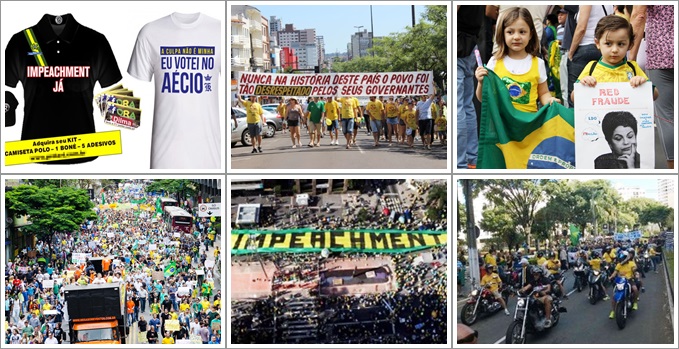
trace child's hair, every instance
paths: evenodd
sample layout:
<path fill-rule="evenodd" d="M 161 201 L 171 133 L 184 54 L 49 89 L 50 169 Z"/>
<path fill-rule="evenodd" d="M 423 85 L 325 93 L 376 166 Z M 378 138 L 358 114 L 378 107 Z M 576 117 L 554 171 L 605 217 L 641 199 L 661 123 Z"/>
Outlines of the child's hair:
<path fill-rule="evenodd" d="M 630 43 L 629 47 L 631 48 L 634 43 L 634 36 L 633 29 L 631 25 L 625 18 L 615 15 L 609 15 L 600 19 L 595 29 L 595 38 L 600 42 L 604 34 L 608 31 L 615 31 L 621 29 L 625 29 L 628 31 Z"/>
<path fill-rule="evenodd" d="M 534 25 L 532 15 L 526 8 L 513 7 L 503 13 L 501 22 L 497 24 L 499 29 L 496 32 L 495 42 L 497 43 L 499 48 L 495 55 L 496 59 L 500 59 L 507 55 L 508 48 L 505 41 L 504 34 L 505 28 L 513 23 L 519 18 L 525 21 L 530 29 L 531 38 L 528 44 L 525 48 L 526 52 L 534 56 L 539 56 L 540 45 L 538 39 L 537 33 Z"/>

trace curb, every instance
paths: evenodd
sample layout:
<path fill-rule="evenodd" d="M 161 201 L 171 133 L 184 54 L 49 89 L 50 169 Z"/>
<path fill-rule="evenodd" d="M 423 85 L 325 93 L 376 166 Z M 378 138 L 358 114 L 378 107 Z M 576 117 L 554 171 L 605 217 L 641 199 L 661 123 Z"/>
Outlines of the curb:
<path fill-rule="evenodd" d="M 664 254 L 666 253 L 663 251 L 662 259 L 665 272 L 665 277 L 666 285 L 668 292 L 668 304 L 670 308 L 670 320 L 671 318 L 673 329 L 675 324 L 674 321 L 674 294 L 673 290 L 672 285 L 669 278 L 669 272 Z"/>

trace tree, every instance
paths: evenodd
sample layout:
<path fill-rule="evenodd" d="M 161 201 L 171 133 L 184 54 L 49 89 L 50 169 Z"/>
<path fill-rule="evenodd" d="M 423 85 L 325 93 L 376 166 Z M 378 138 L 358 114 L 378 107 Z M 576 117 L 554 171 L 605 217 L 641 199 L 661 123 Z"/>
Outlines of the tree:
<path fill-rule="evenodd" d="M 174 196 L 178 198 L 178 201 L 183 201 L 184 198 L 189 197 L 195 196 L 197 192 L 196 184 L 190 180 L 182 179 L 159 179 L 155 180 L 146 187 L 146 192 L 159 192 L 163 191 L 167 192 L 170 196 Z"/>
<path fill-rule="evenodd" d="M 429 207 L 427 211 L 427 217 L 431 219 L 438 219 L 446 217 L 447 205 L 447 189 L 446 185 L 433 185 L 430 189 L 428 193 L 427 200 L 427 204 Z"/>
<path fill-rule="evenodd" d="M 666 222 L 669 215 L 673 215 L 673 210 L 669 207 L 666 206 L 655 200 L 647 198 L 633 198 L 626 201 L 625 204 L 629 210 L 638 214 L 638 224 L 645 225 L 651 223 L 656 223 L 663 227 Z"/>
<path fill-rule="evenodd" d="M 497 207 L 503 207 L 504 211 L 508 214 L 515 225 L 520 225 L 529 233 L 534 220 L 534 215 L 538 204 L 543 200 L 544 196 L 543 187 L 547 181 L 543 180 L 528 180 L 520 179 L 516 180 L 499 179 L 495 180 L 486 180 L 485 185 L 485 197 Z"/>
<path fill-rule="evenodd" d="M 517 228 L 516 222 L 512 219 L 512 215 L 502 206 L 496 206 L 492 205 L 484 205 L 484 208 L 481 221 L 479 223 L 480 228 L 491 233 L 495 233 L 494 237 L 499 237 L 507 246 L 510 250 L 515 246 L 525 240 L 525 237 L 517 231 L 516 226 Z"/>
<path fill-rule="evenodd" d="M 34 234 L 40 238 L 49 236 L 55 232 L 77 232 L 85 221 L 96 219 L 96 213 L 91 209 L 95 206 L 90 200 L 87 190 L 68 187 L 57 188 L 52 185 L 41 187 L 33 185 L 21 185 L 6 193 L 6 205 L 12 215 L 27 215 L 32 224 L 22 227 L 25 231 Z"/>

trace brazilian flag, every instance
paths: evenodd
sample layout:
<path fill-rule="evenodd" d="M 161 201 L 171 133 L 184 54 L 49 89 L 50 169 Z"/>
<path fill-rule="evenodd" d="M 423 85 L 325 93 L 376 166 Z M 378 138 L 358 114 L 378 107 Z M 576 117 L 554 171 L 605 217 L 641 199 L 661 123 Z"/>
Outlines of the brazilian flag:
<path fill-rule="evenodd" d="M 165 267 L 164 271 L 164 275 L 166 278 L 171 276 L 175 274 L 177 271 L 176 262 L 171 262 Z"/>
<path fill-rule="evenodd" d="M 524 112 L 516 110 L 513 105 L 507 88 L 503 81 L 492 71 L 488 69 L 488 75 L 484 78 L 477 168 L 484 169 L 554 169 L 575 168 L 574 119 L 574 111 L 555 102 L 550 106 L 544 106 L 535 113 Z"/>
<path fill-rule="evenodd" d="M 580 233 L 578 228 L 574 224 L 570 224 L 569 228 L 570 232 L 570 238 L 572 247 L 573 246 L 577 246 L 579 243 Z"/>
<path fill-rule="evenodd" d="M 157 214 L 158 213 L 162 213 L 162 207 L 160 197 L 157 197 L 156 200 L 155 205 Z"/>

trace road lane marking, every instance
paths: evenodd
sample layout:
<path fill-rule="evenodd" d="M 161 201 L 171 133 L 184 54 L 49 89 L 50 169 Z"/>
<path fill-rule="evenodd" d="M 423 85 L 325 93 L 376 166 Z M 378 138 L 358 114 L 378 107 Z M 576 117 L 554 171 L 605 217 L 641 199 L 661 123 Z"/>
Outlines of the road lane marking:
<path fill-rule="evenodd" d="M 503 336 L 503 337 L 496 341 L 494 344 L 500 344 L 500 343 L 505 341 L 506 337 L 507 336 Z"/>

